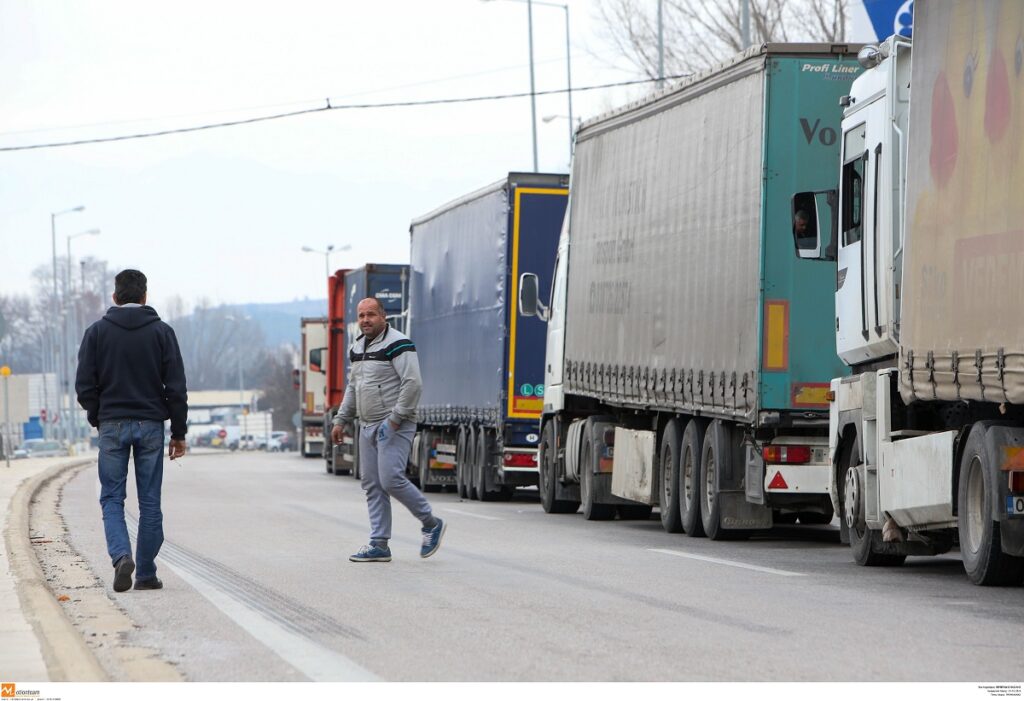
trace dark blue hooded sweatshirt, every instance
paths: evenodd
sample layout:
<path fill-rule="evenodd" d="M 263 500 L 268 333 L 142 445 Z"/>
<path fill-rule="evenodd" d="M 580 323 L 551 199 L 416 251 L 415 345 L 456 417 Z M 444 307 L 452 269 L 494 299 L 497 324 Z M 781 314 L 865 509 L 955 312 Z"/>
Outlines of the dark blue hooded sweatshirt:
<path fill-rule="evenodd" d="M 186 433 L 187 397 L 185 372 L 177 340 L 172 328 L 160 319 L 154 309 L 148 306 L 131 307 L 118 306 L 109 308 L 105 316 L 86 330 L 80 347 L 76 386 L 79 404 L 86 410 L 89 423 L 94 427 L 104 422 L 126 419 L 163 421 L 171 419 L 171 438 L 183 439 Z"/>

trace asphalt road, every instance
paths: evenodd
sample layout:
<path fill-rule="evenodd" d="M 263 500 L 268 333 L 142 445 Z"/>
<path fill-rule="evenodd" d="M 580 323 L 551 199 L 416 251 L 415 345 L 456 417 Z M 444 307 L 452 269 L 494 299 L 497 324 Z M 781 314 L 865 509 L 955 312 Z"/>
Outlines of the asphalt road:
<path fill-rule="evenodd" d="M 114 594 L 108 588 L 112 572 L 105 551 L 94 470 L 87 470 L 66 485 L 60 508 L 73 544 L 137 626 L 124 643 L 153 648 L 192 681 L 408 680 L 427 681 L 967 681 L 1023 679 L 1024 663 L 1016 637 L 1024 621 L 1022 588 L 988 589 L 970 585 L 956 555 L 914 559 L 896 569 L 861 568 L 853 564 L 834 527 L 786 526 L 749 541 L 720 543 L 663 533 L 659 520 L 588 523 L 579 515 L 544 515 L 534 494 L 521 494 L 511 503 L 479 504 L 448 493 L 427 495 L 449 527 L 442 549 L 428 560 L 418 558 L 419 524 L 396 503 L 392 563 L 353 564 L 346 557 L 366 541 L 368 529 L 363 493 L 354 479 L 325 474 L 321 461 L 284 454 L 189 455 L 180 463 L 165 464 L 164 503 L 166 541 L 158 562 L 163 591 Z"/>

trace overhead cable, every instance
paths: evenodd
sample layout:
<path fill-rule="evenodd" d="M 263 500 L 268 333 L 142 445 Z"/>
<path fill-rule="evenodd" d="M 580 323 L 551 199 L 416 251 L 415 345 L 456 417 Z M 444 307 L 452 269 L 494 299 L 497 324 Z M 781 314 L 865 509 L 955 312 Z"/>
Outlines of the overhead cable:
<path fill-rule="evenodd" d="M 0 146 L 0 152 L 10 152 L 104 143 L 156 137 L 245 125 L 331 111 L 401 108 L 471 103 L 515 99 L 533 95 L 540 96 L 562 94 L 570 91 L 565 88 L 552 90 L 454 98 L 441 98 L 424 100 L 350 104 L 332 104 L 328 98 L 323 106 L 250 118 L 156 131 L 58 142 L 42 143 L 14 146 Z M 571 88 L 574 93 L 656 82 L 658 78 L 651 78 Z M 680 79 L 686 75 L 666 76 L 666 80 Z"/>

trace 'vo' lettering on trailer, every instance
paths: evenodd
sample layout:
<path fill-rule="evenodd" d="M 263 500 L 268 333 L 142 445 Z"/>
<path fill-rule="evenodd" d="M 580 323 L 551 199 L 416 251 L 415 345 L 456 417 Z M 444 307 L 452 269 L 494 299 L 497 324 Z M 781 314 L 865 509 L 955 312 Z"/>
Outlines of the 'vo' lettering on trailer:
<path fill-rule="evenodd" d="M 807 118 L 799 118 L 800 126 L 803 133 L 804 137 L 808 144 L 812 144 L 815 139 L 825 146 L 832 146 L 837 142 L 838 135 L 835 129 L 831 127 L 825 127 L 819 130 L 821 119 L 815 119 L 813 126 Z"/>

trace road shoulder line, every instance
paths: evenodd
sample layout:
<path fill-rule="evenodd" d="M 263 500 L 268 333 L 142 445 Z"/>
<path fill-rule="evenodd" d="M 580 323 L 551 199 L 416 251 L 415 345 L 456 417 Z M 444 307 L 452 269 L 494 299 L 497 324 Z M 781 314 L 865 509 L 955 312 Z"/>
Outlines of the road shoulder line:
<path fill-rule="evenodd" d="M 795 577 L 803 577 L 807 574 L 766 567 L 701 555 L 674 550 L 654 548 L 646 549 L 651 552 L 712 563 L 727 566 L 761 572 L 778 576 Z"/>

